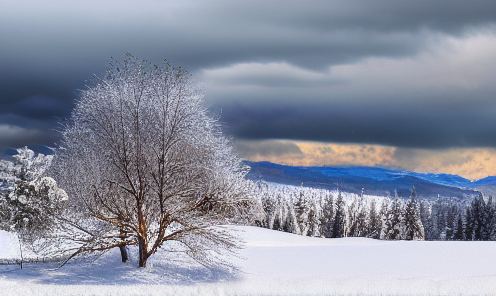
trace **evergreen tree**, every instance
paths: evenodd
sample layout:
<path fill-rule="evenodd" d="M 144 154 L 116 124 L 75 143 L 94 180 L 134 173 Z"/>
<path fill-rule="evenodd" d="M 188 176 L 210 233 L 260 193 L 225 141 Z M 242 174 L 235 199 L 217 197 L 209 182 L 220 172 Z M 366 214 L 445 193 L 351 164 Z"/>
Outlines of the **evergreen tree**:
<path fill-rule="evenodd" d="M 446 240 L 451 240 L 453 239 L 454 229 L 455 217 L 453 211 L 454 213 L 454 205 L 452 205 L 451 203 L 447 205 L 446 222 L 446 226 L 445 230 L 446 236 Z"/>
<path fill-rule="evenodd" d="M 332 237 L 333 231 L 334 212 L 333 203 L 333 198 L 331 194 L 327 195 L 323 201 L 322 212 L 321 220 L 320 222 L 321 228 L 320 232 L 324 237 L 328 238 Z"/>
<path fill-rule="evenodd" d="M 370 205 L 368 230 L 367 233 L 367 237 L 371 238 L 378 239 L 380 238 L 381 226 L 381 220 L 376 211 L 376 203 L 375 199 L 372 199 Z"/>
<path fill-rule="evenodd" d="M 455 230 L 454 231 L 453 240 L 464 240 L 463 222 L 460 214 L 458 214 L 457 217 L 456 221 L 457 221 Z"/>
<path fill-rule="evenodd" d="M 308 227 L 307 236 L 320 237 L 320 224 L 321 212 L 315 200 L 315 198 L 311 198 L 310 203 L 308 210 Z"/>
<path fill-rule="evenodd" d="M 442 198 L 438 197 L 437 202 L 436 200 L 437 206 L 437 224 L 438 240 L 446 240 L 446 205 Z"/>
<path fill-rule="evenodd" d="M 348 237 L 355 237 L 357 232 L 357 201 L 355 198 L 348 208 L 348 213 L 346 227 L 345 236 Z"/>
<path fill-rule="evenodd" d="M 440 240 L 440 234 L 438 224 L 440 212 L 440 204 L 439 199 L 438 199 L 431 204 L 430 223 L 430 236 L 429 240 Z"/>
<path fill-rule="evenodd" d="M 35 157 L 35 153 L 26 147 L 17 150 L 18 154 L 13 157 L 17 159 L 13 166 L 11 179 L 14 180 L 13 186 L 8 188 L 7 192 L 0 196 L 0 229 L 16 232 L 22 244 L 23 243 L 33 251 L 38 252 L 47 247 L 48 241 L 46 239 L 52 236 L 51 229 L 57 225 L 58 215 L 67 201 L 68 197 L 65 191 L 59 188 L 55 180 L 50 177 L 42 177 L 46 170 L 50 165 L 53 157 L 39 154 Z"/>
<path fill-rule="evenodd" d="M 416 191 L 415 187 L 412 187 L 411 195 L 407 203 L 405 210 L 405 240 L 425 240 L 425 235 L 424 230 L 420 216 L 420 209 L 418 203 Z"/>
<path fill-rule="evenodd" d="M 305 236 L 307 235 L 309 228 L 308 218 L 309 206 L 304 196 L 303 191 L 300 191 L 299 197 L 296 203 L 295 204 L 295 209 L 296 219 L 298 226 L 299 232 L 298 234 Z"/>
<path fill-rule="evenodd" d="M 406 239 L 406 235 L 405 218 L 403 208 L 400 200 L 396 198 L 393 202 L 391 212 L 390 216 L 391 215 L 392 215 L 391 220 L 392 231 L 390 231 L 389 239 L 396 240 L 401 240 Z"/>
<path fill-rule="evenodd" d="M 363 196 L 363 188 L 362 191 L 362 195 L 358 201 L 358 206 L 356 212 L 356 231 L 355 236 L 360 237 L 366 237 L 368 234 L 369 224 L 369 220 L 367 216 L 366 205 L 362 196 Z"/>
<path fill-rule="evenodd" d="M 471 209 L 473 228 L 473 238 L 475 241 L 479 241 L 483 239 L 485 219 L 485 205 L 482 193 L 480 193 L 478 197 L 474 199 L 473 200 L 471 204 Z"/>
<path fill-rule="evenodd" d="M 265 214 L 264 221 L 263 219 L 262 226 L 265 228 L 273 229 L 273 221 L 272 219 L 275 213 L 276 208 L 277 200 L 268 196 L 266 198 L 262 199 L 262 207 Z"/>
<path fill-rule="evenodd" d="M 286 201 L 285 206 L 287 213 L 286 212 L 286 217 L 283 224 L 283 231 L 285 232 L 292 233 L 296 233 L 296 229 L 297 225 L 296 217 L 294 209 L 291 203 L 287 202 Z"/>
<path fill-rule="evenodd" d="M 336 202 L 336 206 L 335 217 L 333 223 L 333 230 L 332 237 L 335 238 L 339 238 L 344 236 L 344 224 L 345 220 L 344 207 L 344 201 L 340 190 L 338 188 L 338 196 Z"/>
<path fill-rule="evenodd" d="M 380 239 L 387 240 L 391 239 L 390 236 L 391 231 L 392 233 L 392 215 L 391 211 L 392 203 L 390 199 L 388 198 L 389 199 L 384 199 L 379 213 L 381 220 L 381 226 Z"/>
<path fill-rule="evenodd" d="M 402 239 L 403 229 L 404 221 L 402 221 L 402 216 L 400 212 L 401 210 L 398 199 L 393 199 L 389 204 L 387 209 L 385 222 L 384 233 L 384 239 L 389 240 L 393 240 Z"/>
<path fill-rule="evenodd" d="M 470 205 L 468 208 L 467 206 L 465 217 L 465 225 L 464 230 L 465 228 L 465 234 L 464 236 L 465 240 L 470 241 L 474 240 L 473 234 L 474 226 L 474 219 L 472 213 Z"/>
<path fill-rule="evenodd" d="M 495 216 L 493 202 L 492 196 L 489 196 L 488 201 L 489 202 L 485 203 L 484 210 L 484 226 L 481 239 L 485 241 L 493 240 L 494 236 L 495 218 Z"/>
<path fill-rule="evenodd" d="M 281 197 L 278 197 L 277 201 L 276 199 L 276 206 L 275 210 L 273 214 L 272 221 L 272 225 L 270 228 L 274 230 L 282 231 L 282 220 L 283 216 L 282 212 Z"/>
<path fill-rule="evenodd" d="M 432 232 L 432 222 L 430 206 L 429 202 L 425 200 L 423 200 L 419 202 L 420 210 L 420 215 L 422 224 L 424 227 L 425 240 L 432 240 L 433 233 Z"/>

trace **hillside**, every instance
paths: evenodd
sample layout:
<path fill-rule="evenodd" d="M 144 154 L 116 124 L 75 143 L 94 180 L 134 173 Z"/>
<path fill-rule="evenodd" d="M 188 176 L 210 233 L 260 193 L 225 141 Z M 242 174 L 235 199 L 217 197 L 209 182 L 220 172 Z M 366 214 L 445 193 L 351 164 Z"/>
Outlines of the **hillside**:
<path fill-rule="evenodd" d="M 488 190 L 496 184 L 496 177 L 488 177 L 474 182 L 456 175 L 442 174 L 426 174 L 414 172 L 376 167 L 353 166 L 321 167 L 309 167 L 289 166 L 265 162 L 253 162 L 245 161 L 247 165 L 251 167 L 248 177 L 254 180 L 261 179 L 265 181 L 290 185 L 310 187 L 334 190 L 339 187 L 343 192 L 360 193 L 363 187 L 365 194 L 385 196 L 394 196 L 395 189 L 399 197 L 408 197 L 414 185 L 419 196 L 435 198 L 439 195 L 447 197 L 472 197 L 479 194 L 478 189 Z"/>

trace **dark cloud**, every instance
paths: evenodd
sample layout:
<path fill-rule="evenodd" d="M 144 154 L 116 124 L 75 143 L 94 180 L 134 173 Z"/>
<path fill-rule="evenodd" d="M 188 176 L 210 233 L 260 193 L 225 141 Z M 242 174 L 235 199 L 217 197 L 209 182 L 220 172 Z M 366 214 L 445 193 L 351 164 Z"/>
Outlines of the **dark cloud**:
<path fill-rule="evenodd" d="M 23 117 L 26 117 L 34 119 L 43 119 L 52 120 L 55 118 L 62 118 L 69 114 L 73 107 L 71 103 L 66 101 L 54 99 L 49 97 L 39 96 L 34 96 L 21 100 L 17 101 L 11 105 L 10 109 L 10 113 L 13 113 Z"/>
<path fill-rule="evenodd" d="M 38 131 L 38 136 L 27 137 L 17 136 L 15 141 L 1 137 L 0 147 L 53 141 L 57 118 L 68 117 L 78 89 L 83 89 L 88 79 L 103 72 L 111 56 L 123 56 L 127 51 L 156 63 L 166 59 L 195 73 L 206 69 L 244 63 L 284 63 L 322 72 L 330 66 L 356 62 L 371 57 L 412 57 L 443 36 L 461 37 L 496 25 L 496 1 L 399 1 L 393 0 L 361 1 L 287 1 L 282 3 L 275 1 L 151 1 L 88 1 L 75 3 L 57 0 L 21 2 L 6 0 L 0 4 L 0 70 L 0 124 Z M 482 115 L 470 128 L 457 123 L 476 113 L 442 115 L 444 122 L 439 122 L 431 111 L 420 108 L 413 114 L 400 105 L 386 108 L 387 112 L 373 103 L 369 110 L 352 100 L 349 107 L 339 98 L 333 98 L 334 107 L 321 101 L 328 101 L 328 94 L 319 92 L 319 86 L 331 82 L 274 76 L 244 81 L 259 86 L 286 88 L 282 91 L 267 90 L 264 104 L 256 105 L 253 97 L 238 93 L 227 93 L 235 101 L 251 101 L 245 106 L 219 103 L 225 121 L 230 124 L 234 135 L 244 138 L 292 138 L 318 140 L 367 142 L 434 147 L 446 145 L 494 145 L 493 140 L 487 138 L 493 120 L 490 114 Z M 304 103 L 294 104 L 285 100 L 292 97 L 295 86 L 308 88 Z M 448 128 L 453 125 L 460 126 L 458 131 Z M 390 127 L 392 117 L 398 122 Z M 491 89 L 486 96 L 495 96 Z"/>
<path fill-rule="evenodd" d="M 286 141 L 239 141 L 236 143 L 237 151 L 242 158 L 248 158 L 252 157 L 256 155 L 269 156 L 279 156 L 285 154 L 302 154 L 302 152 L 298 146 L 292 142 Z"/>
<path fill-rule="evenodd" d="M 496 147 L 496 138 L 492 135 L 496 134 L 496 116 L 490 113 L 482 114 L 477 110 L 449 112 L 441 110 L 425 110 L 421 106 L 415 107 L 399 103 L 394 106 L 381 106 L 381 104 L 343 105 L 319 103 L 308 104 L 300 103 L 269 105 L 262 104 L 250 105 L 224 105 L 222 119 L 229 128 L 229 132 L 239 138 L 248 139 L 275 139 L 273 138 L 348 143 L 365 143 L 406 147 L 422 148 L 473 147 Z"/>
<path fill-rule="evenodd" d="M 6 124 L 0 124 L 0 158 L 7 158 L 12 153 L 7 153 L 13 148 L 17 148 L 29 145 L 30 148 L 40 152 L 40 147 L 53 147 L 55 142 L 59 140 L 59 134 L 52 130 L 40 128 L 27 128 Z"/>

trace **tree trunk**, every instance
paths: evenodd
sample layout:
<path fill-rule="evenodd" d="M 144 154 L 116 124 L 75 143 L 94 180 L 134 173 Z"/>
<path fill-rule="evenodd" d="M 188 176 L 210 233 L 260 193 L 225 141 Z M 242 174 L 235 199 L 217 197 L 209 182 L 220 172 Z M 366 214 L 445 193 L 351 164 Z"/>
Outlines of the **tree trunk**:
<path fill-rule="evenodd" d="M 119 247 L 121 255 L 122 262 L 124 263 L 128 261 L 128 254 L 126 249 L 126 245 L 125 244 L 121 244 L 120 246 L 119 244 Z"/>
<path fill-rule="evenodd" d="M 141 204 L 139 204 L 138 207 L 138 214 L 139 232 L 138 236 L 139 256 L 139 267 L 146 267 L 146 262 L 149 256 L 148 251 L 147 230 L 146 220 L 144 218 L 142 211 Z"/>
<path fill-rule="evenodd" d="M 123 242 L 119 247 L 121 255 L 122 262 L 124 263 L 128 261 L 128 255 L 126 247 L 126 244 Z M 120 230 L 120 236 L 122 241 L 124 241 L 126 238 L 126 233 L 123 227 L 121 227 Z"/>
<path fill-rule="evenodd" d="M 20 269 L 23 269 L 23 260 L 22 247 L 22 243 L 19 233 L 17 235 L 19 244 L 20 256 Z"/>
<path fill-rule="evenodd" d="M 148 258 L 147 253 L 147 248 L 145 239 L 138 237 L 139 253 L 139 267 L 146 267 L 146 263 Z"/>

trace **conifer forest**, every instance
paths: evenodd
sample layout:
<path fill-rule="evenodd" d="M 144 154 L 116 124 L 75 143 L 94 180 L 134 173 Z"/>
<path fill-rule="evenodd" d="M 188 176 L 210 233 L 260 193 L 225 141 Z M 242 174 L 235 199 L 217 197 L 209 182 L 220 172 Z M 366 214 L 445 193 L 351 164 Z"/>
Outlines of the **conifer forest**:
<path fill-rule="evenodd" d="M 466 199 L 443 197 L 439 196 L 435 199 L 418 196 L 413 186 L 410 197 L 406 198 L 396 196 L 371 196 L 362 194 L 357 194 L 304 187 L 300 187 L 257 181 L 259 195 L 265 215 L 264 219 L 255 221 L 257 225 L 266 228 L 307 236 L 331 238 L 350 237 L 365 237 L 384 240 L 417 240 L 442 241 L 446 240 L 483 241 L 495 240 L 496 235 L 495 228 L 495 205 L 491 196 L 485 196 L 481 193 L 476 198 Z"/>

